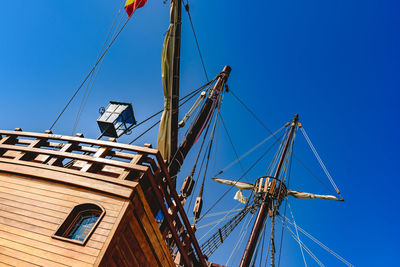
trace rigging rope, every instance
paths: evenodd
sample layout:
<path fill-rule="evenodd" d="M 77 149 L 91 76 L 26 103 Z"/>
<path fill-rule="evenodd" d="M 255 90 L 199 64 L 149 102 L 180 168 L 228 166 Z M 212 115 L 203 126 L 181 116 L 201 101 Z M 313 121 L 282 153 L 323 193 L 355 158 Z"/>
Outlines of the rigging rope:
<path fill-rule="evenodd" d="M 121 28 L 110 42 L 108 46 L 97 60 L 94 65 L 90 71 L 86 76 L 73 95 L 59 114 L 58 116 L 49 129 L 50 131 L 58 121 L 65 111 L 75 97 L 86 82 L 92 74 L 100 62 L 107 53 L 109 49 L 115 41 L 116 39 L 125 27 L 130 19 L 133 17 L 128 17 L 125 22 Z"/>
<path fill-rule="evenodd" d="M 303 247 L 306 252 L 314 259 L 319 266 L 324 267 L 324 265 L 312 252 L 301 240 L 297 239 L 297 238 L 293 231 L 287 225 L 283 224 L 284 227 L 288 230 L 289 230 L 292 237 L 295 241 L 299 243 L 299 245 Z"/>
<path fill-rule="evenodd" d="M 227 214 L 225 213 L 230 213 L 237 212 L 243 209 L 232 209 L 230 210 L 224 211 L 212 213 L 207 215 L 206 217 L 205 215 L 205 218 L 217 216 Z M 193 217 L 189 218 L 192 219 L 193 219 Z M 237 206 L 241 204 L 239 202 L 239 204 Z"/>
<path fill-rule="evenodd" d="M 234 215 L 227 223 L 209 238 L 201 245 L 201 249 L 203 252 L 203 254 L 209 258 L 227 238 L 230 234 L 242 220 L 248 213 L 251 209 L 253 207 L 247 206 L 246 205 L 239 213 Z"/>
<path fill-rule="evenodd" d="M 230 91 L 232 94 L 237 100 L 262 126 L 265 129 L 276 138 L 277 138 L 267 126 L 263 123 L 261 119 L 256 116 L 256 114 L 242 101 L 230 88 Z M 315 175 L 307 165 L 303 162 L 295 155 L 294 156 L 294 157 L 304 168 L 307 171 L 324 186 L 330 190 L 332 189 L 330 188 Z"/>
<path fill-rule="evenodd" d="M 280 132 L 286 127 L 284 126 L 282 126 L 282 127 L 266 138 L 252 148 L 242 155 L 237 159 L 229 164 L 216 174 L 214 175 L 216 176 L 221 174 L 232 167 L 234 165 L 249 155 L 257 149 L 262 145 L 273 137 Z"/>
<path fill-rule="evenodd" d="M 318 161 L 324 171 L 338 195 L 340 195 L 340 192 L 333 179 L 321 159 L 314 146 L 308 136 L 304 129 L 304 127 L 301 127 L 300 129 L 304 136 L 311 149 Z"/>
<path fill-rule="evenodd" d="M 293 220 L 293 224 L 296 232 L 296 236 L 299 241 L 301 241 L 299 236 L 297 227 L 294 217 L 289 201 L 288 200 L 288 205 L 291 216 Z M 306 267 L 307 267 L 307 265 L 304 254 L 302 247 L 299 243 L 302 256 L 305 266 Z"/>
<path fill-rule="evenodd" d="M 242 226 L 242 228 L 239 234 L 239 238 L 227 261 L 225 265 L 228 266 L 228 264 L 231 258 L 236 250 L 236 249 L 240 247 L 249 228 L 249 226 L 255 214 L 254 212 L 250 218 L 249 218 L 248 222 L 246 221 Z M 233 259 L 233 261 L 236 259 L 237 253 Z M 246 229 L 243 228 L 246 226 Z"/>
<path fill-rule="evenodd" d="M 186 103 L 191 99 L 193 98 L 195 94 L 202 90 L 206 87 L 213 83 L 219 76 L 217 75 L 214 79 L 208 82 L 202 86 L 194 90 L 183 97 L 179 100 L 180 102 L 179 108 L 180 107 Z M 125 130 L 122 134 L 122 135 L 136 128 L 149 120 L 162 113 L 163 111 L 163 109 L 162 109 L 141 122 L 131 126 Z M 97 138 L 99 139 L 103 136 L 101 135 Z M 209 89 L 210 88 L 206 89 L 209 90 Z"/>
<path fill-rule="evenodd" d="M 187 0 L 185 5 L 184 6 L 184 7 L 187 12 L 188 16 L 194 36 L 197 48 L 201 61 L 201 62 L 205 76 L 206 76 L 207 81 L 209 80 L 208 75 L 206 70 L 205 65 L 203 58 L 198 41 L 197 37 L 192 20 L 191 15 L 189 9 L 189 1 Z"/>
<path fill-rule="evenodd" d="M 223 127 L 228 137 L 230 143 L 235 154 L 236 158 L 236 162 L 238 162 L 242 172 L 244 172 L 244 168 L 241 162 L 236 149 L 230 136 L 224 121 L 221 114 L 221 116 L 219 117 L 223 125 Z M 246 177 L 245 175 L 245 180 L 248 181 L 247 175 Z"/>
<path fill-rule="evenodd" d="M 104 57 L 100 62 L 96 72 L 93 79 L 93 71 L 90 76 L 89 81 L 87 84 L 86 89 L 82 98 L 82 100 L 79 108 L 71 135 L 74 135 L 75 132 L 80 119 L 90 94 L 93 88 L 94 83 L 101 68 L 103 61 L 104 63 Z M 100 57 L 114 28 L 115 24 L 116 21 L 121 12 L 121 11 L 124 6 L 124 0 L 115 17 L 111 27 L 103 44 L 100 51 L 97 59 Z M 116 33 L 118 28 L 122 21 L 123 17 L 123 15 L 115 28 L 114 32 L 111 36 L 115 36 Z"/>
<path fill-rule="evenodd" d="M 325 245 L 317 239 L 300 227 L 301 226 L 296 225 L 297 229 L 309 238 L 314 242 L 341 261 L 346 265 L 350 267 L 354 266 L 338 254 Z M 279 215 L 284 221 L 292 225 L 292 227 L 294 223 L 287 218 L 287 217 L 283 215 Z"/>
<path fill-rule="evenodd" d="M 256 161 L 246 170 L 244 174 L 235 181 L 235 184 L 230 185 L 230 187 L 216 200 L 208 210 L 204 213 L 202 217 L 200 217 L 198 221 L 202 220 L 207 213 L 212 209 L 214 208 L 216 204 L 217 204 L 226 196 L 228 192 L 234 188 L 236 183 L 240 181 L 254 166 L 256 166 L 259 161 L 269 152 L 282 137 L 282 136 L 274 142 Z"/>

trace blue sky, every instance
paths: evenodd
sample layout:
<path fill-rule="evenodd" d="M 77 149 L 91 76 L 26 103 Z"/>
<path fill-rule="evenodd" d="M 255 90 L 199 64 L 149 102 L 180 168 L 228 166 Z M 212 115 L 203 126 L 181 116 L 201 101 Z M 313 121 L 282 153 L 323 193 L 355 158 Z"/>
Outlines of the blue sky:
<path fill-rule="evenodd" d="M 226 64 L 233 67 L 228 86 L 272 129 L 278 129 L 296 113 L 342 192 L 346 201 L 341 203 L 318 200 L 290 200 L 297 223 L 346 259 L 357 266 L 396 266 L 399 236 L 396 223 L 399 219 L 397 191 L 400 184 L 398 172 L 399 161 L 398 118 L 400 44 L 399 31 L 398 1 L 381 0 L 343 1 L 200 1 L 192 0 L 189 5 L 209 76 L 213 78 Z M 0 5 L 0 44 L 1 128 L 43 132 L 48 129 L 62 108 L 89 71 L 97 56 L 122 1 L 99 0 L 95 1 L 3 1 Z M 113 46 L 105 59 L 78 126 L 78 131 L 84 133 L 86 137 L 96 137 L 99 133 L 96 123 L 99 107 L 106 106 L 109 100 L 132 102 L 137 120 L 140 121 L 161 109 L 163 103 L 160 60 L 163 39 L 169 23 L 169 5 L 160 0 L 149 0 L 145 7 L 137 11 Z M 228 92 L 224 99 L 222 113 L 238 152 L 242 154 L 269 135 Z M 182 36 L 181 91 L 182 96 L 206 82 L 186 12 L 183 12 Z M 295 163 L 291 184 L 294 189 L 323 193 L 330 193 Z M 304 266 L 297 244 L 285 232 L 281 266 Z M 82 96 L 80 93 L 55 128 L 54 133 L 70 134 Z M 218 171 L 235 158 L 221 127 L 218 150 L 219 158 L 212 166 L 212 171 Z M 323 178 L 323 175 L 299 131 L 296 141 L 296 154 Z M 211 260 L 224 265 L 238 238 L 233 235 Z M 311 243 L 307 243 L 321 261 L 328 266 L 339 266 L 340 262 Z M 209 179 L 206 184 L 207 198 L 213 198 L 224 190 L 223 186 L 216 185 Z M 222 211 L 236 205 L 231 194 L 216 209 Z M 259 166 L 247 176 L 249 180 L 265 174 L 266 164 Z M 156 143 L 156 130 L 135 144 Z M 128 142 L 145 129 L 140 128 L 119 142 Z M 186 176 L 191 167 L 189 159 L 181 172 Z M 247 167 L 257 157 L 257 153 L 244 162 Z M 233 169 L 228 178 L 233 178 L 241 169 Z M 204 203 L 204 211 L 211 205 L 212 201 Z M 310 267 L 316 264 L 306 255 Z"/>

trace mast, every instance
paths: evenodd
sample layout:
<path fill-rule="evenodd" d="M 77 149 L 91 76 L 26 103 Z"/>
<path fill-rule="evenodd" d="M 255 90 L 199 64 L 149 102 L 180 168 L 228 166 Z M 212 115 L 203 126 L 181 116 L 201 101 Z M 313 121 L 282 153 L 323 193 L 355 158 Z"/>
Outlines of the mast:
<path fill-rule="evenodd" d="M 218 103 L 218 99 L 223 90 L 226 83 L 229 77 L 231 70 L 230 66 L 225 66 L 216 81 L 213 87 L 209 96 L 206 100 L 201 109 L 188 130 L 185 136 L 182 140 L 178 149 L 171 160 L 169 171 L 171 177 L 174 177 L 179 171 L 188 153 L 202 132 L 206 124 L 208 123 L 213 111 Z"/>
<path fill-rule="evenodd" d="M 274 178 L 271 184 L 270 190 L 267 194 L 263 196 L 263 200 L 258 213 L 252 230 L 240 263 L 239 267 L 248 267 L 250 264 L 253 257 L 254 251 L 264 222 L 268 213 L 268 209 L 269 209 L 272 203 L 272 199 L 268 197 L 268 196 L 273 194 L 276 186 L 276 180 L 279 176 L 281 170 L 286 157 L 289 146 L 294 135 L 298 120 L 298 115 L 296 114 L 292 121 L 289 132 L 285 142 L 284 148 L 275 171 Z"/>
<path fill-rule="evenodd" d="M 172 112 L 171 119 L 171 143 L 170 154 L 172 158 L 177 151 L 178 137 L 178 132 L 179 98 L 179 92 L 180 70 L 180 58 L 181 36 L 181 18 L 182 4 L 182 0 L 171 0 L 171 4 L 175 8 L 176 16 L 174 21 L 175 29 L 173 39 L 175 40 L 174 43 L 173 53 L 174 57 L 173 60 L 172 83 L 172 91 L 171 108 Z"/>

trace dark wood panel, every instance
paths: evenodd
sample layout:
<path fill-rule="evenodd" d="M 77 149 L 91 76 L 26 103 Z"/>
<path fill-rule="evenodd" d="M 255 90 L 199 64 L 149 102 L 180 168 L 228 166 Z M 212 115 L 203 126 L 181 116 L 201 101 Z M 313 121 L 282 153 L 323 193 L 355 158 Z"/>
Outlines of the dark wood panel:
<path fill-rule="evenodd" d="M 133 211 L 136 216 L 141 223 L 143 227 L 145 232 L 154 248 L 163 266 L 175 266 L 169 251 L 161 234 L 153 216 L 148 205 L 142 190 L 138 189 L 133 199 Z"/>

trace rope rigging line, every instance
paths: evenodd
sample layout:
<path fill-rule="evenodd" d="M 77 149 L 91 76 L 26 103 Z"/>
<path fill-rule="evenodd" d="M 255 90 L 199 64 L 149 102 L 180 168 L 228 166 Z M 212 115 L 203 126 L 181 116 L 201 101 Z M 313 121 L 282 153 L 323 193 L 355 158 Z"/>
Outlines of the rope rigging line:
<path fill-rule="evenodd" d="M 202 225 L 196 228 L 199 229 L 197 230 L 205 228 L 211 225 L 215 225 L 214 226 L 219 224 L 219 223 L 232 218 L 236 216 L 236 214 L 231 214 L 227 216 L 223 216 L 225 217 L 219 219 L 206 224 Z M 200 239 L 199 240 L 200 242 Z"/>
<path fill-rule="evenodd" d="M 203 254 L 209 258 L 219 247 L 228 237 L 236 227 L 248 213 L 251 209 L 251 207 L 249 206 L 245 206 L 239 213 L 234 215 L 227 223 L 209 238 L 201 245 L 201 249 L 203 252 Z"/>
<path fill-rule="evenodd" d="M 259 245 L 261 241 L 261 238 L 258 238 L 256 245 L 255 252 L 250 264 L 250 266 L 255 266 L 256 260 L 257 262 L 257 257 L 259 253 L 258 254 L 259 249 Z M 265 233 L 265 231 L 267 220 L 264 220 L 264 222 L 262 228 L 260 232 L 260 235 L 264 235 Z"/>
<path fill-rule="evenodd" d="M 266 138 L 252 148 L 242 155 L 237 159 L 229 164 L 216 174 L 214 175 L 217 176 L 221 174 L 232 167 L 234 165 L 249 155 L 273 137 L 280 132 L 286 127 L 284 126 L 282 126 L 282 127 Z"/>
<path fill-rule="evenodd" d="M 194 27 L 191 16 L 189 8 L 189 1 L 187 0 L 185 5 L 184 6 L 185 9 L 188 15 L 189 20 L 195 40 L 197 48 L 200 58 L 204 73 L 208 82 L 209 79 L 208 76 L 205 66 L 205 65 L 202 54 L 200 48 L 196 33 Z"/>
<path fill-rule="evenodd" d="M 225 266 L 228 266 L 228 264 L 235 251 L 240 247 L 249 228 L 251 222 L 256 213 L 253 213 L 251 217 L 247 217 L 249 218 L 242 226 L 242 228 L 240 232 L 239 233 L 239 238 L 226 263 Z M 232 261 L 235 261 L 236 257 L 239 254 L 236 254 Z M 246 227 L 246 228 L 243 227 L 247 226 Z"/>
<path fill-rule="evenodd" d="M 269 152 L 282 137 L 283 135 L 275 141 L 257 160 L 246 170 L 244 174 L 235 181 L 235 184 L 230 185 L 228 189 L 217 199 L 205 213 L 200 217 L 198 221 L 201 221 L 207 213 L 211 210 L 226 196 L 228 192 L 234 188 L 236 183 L 240 181 L 252 168 L 256 166 L 259 161 Z"/>
<path fill-rule="evenodd" d="M 212 213 L 207 215 L 206 217 L 205 215 L 206 218 L 213 217 L 226 214 L 227 213 L 232 213 L 237 212 L 243 209 L 232 209 L 230 210 L 224 211 Z M 193 217 L 188 218 L 191 219 L 193 219 Z M 240 205 L 239 203 L 238 205 Z"/>
<path fill-rule="evenodd" d="M 288 205 L 291 216 L 293 220 L 293 224 L 295 229 L 297 239 L 300 241 L 301 241 L 299 236 L 297 227 L 294 217 L 289 201 L 288 200 Z M 303 260 L 304 261 L 305 267 L 307 267 L 307 265 L 304 254 L 302 246 L 301 246 L 299 242 L 301 252 Z"/>
<path fill-rule="evenodd" d="M 261 119 L 259 119 L 256 115 L 240 98 L 230 89 L 230 91 L 232 94 L 243 107 L 260 123 L 263 127 L 265 129 L 276 138 L 276 134 L 275 136 L 270 129 L 263 123 Z M 315 178 L 325 187 L 329 190 L 331 191 L 331 188 L 329 187 L 312 172 L 310 168 L 295 155 L 294 156 L 294 157 L 305 169 L 307 171 Z"/>
<path fill-rule="evenodd" d="M 191 206 L 193 198 L 194 198 L 194 192 L 196 191 L 197 185 L 198 184 L 196 181 L 199 180 L 203 167 L 206 157 L 206 156 L 208 149 L 208 145 L 203 155 L 202 161 L 200 167 L 200 169 L 197 175 L 197 179 L 195 179 L 195 183 L 193 190 L 193 192 L 190 199 L 188 209 L 189 210 Z M 203 149 L 203 146 L 205 142 L 209 129 L 211 124 L 210 123 L 207 127 L 205 132 L 203 138 L 198 154 L 196 158 L 195 164 L 193 167 L 192 171 L 193 175 L 194 175 L 198 162 L 200 156 Z"/>
<path fill-rule="evenodd" d="M 261 240 L 262 244 L 261 252 L 260 256 L 261 255 L 259 266 L 261 267 L 261 265 L 264 253 L 264 248 L 265 240 L 266 232 L 265 230 L 262 238 L 262 242 Z"/>
<path fill-rule="evenodd" d="M 203 178 L 200 190 L 200 192 L 199 196 L 202 196 L 205 182 L 205 179 L 207 172 L 209 161 L 212 149 L 213 141 L 216 127 L 220 113 L 220 108 L 221 106 L 219 102 L 218 107 L 217 114 L 216 114 L 212 130 L 210 136 L 209 147 L 207 156 L 205 169 Z M 222 100 L 222 98 L 219 99 Z"/>
<path fill-rule="evenodd" d="M 193 176 L 195 172 L 195 170 L 197 166 L 200 155 L 203 149 L 203 146 L 205 142 L 211 123 L 211 121 L 207 126 L 205 133 L 204 133 L 202 142 L 199 150 L 197 155 L 195 163 L 193 167 L 190 175 Z M 198 173 L 197 178 L 195 181 L 195 184 L 193 190 L 195 192 L 198 183 L 196 183 L 196 182 L 199 178 L 202 171 L 204 162 L 206 157 L 207 152 L 210 147 L 209 146 L 212 137 L 210 137 L 209 142 L 209 144 L 208 144 L 201 163 L 200 170 Z M 194 193 L 192 194 L 189 203 L 188 210 L 190 209 L 192 202 L 192 201 L 194 197 Z M 214 124 L 216 124 L 218 115 L 220 114 L 220 107 L 219 105 L 217 115 L 216 115 Z M 220 101 L 222 102 L 222 98 L 223 96 L 222 94 Z M 217 77 L 213 79 L 216 80 L 218 76 Z M 201 111 L 197 111 L 198 114 Z M 197 221 L 196 217 L 195 220 Z"/>
<path fill-rule="evenodd" d="M 107 47 L 101 55 L 97 60 L 94 65 L 90 71 L 86 76 L 73 95 L 59 114 L 58 116 L 49 129 L 50 131 L 58 121 L 65 111 L 75 97 L 86 82 L 92 74 L 100 62 L 107 53 L 110 48 L 120 34 L 127 24 L 131 17 L 128 17 L 125 22 L 117 33 L 115 34 L 113 39 L 112 39 Z"/>
<path fill-rule="evenodd" d="M 217 224 L 206 232 L 200 239 L 197 240 L 200 241 L 205 237 L 205 236 L 219 225 L 219 223 Z M 238 203 L 234 208 L 233 207 L 231 211 L 228 212 L 238 211 L 239 211 L 239 212 L 243 210 L 242 208 L 240 209 L 235 209 L 242 203 Z M 225 217 L 227 217 L 229 213 L 227 213 L 222 219 L 226 220 L 225 219 Z M 233 215 L 236 216 L 236 215 L 237 214 Z"/>
<path fill-rule="evenodd" d="M 151 126 L 141 134 L 134 139 L 130 142 L 128 143 L 130 144 L 134 143 L 136 141 L 148 132 L 153 128 L 160 123 L 160 120 L 158 121 Z"/>
<path fill-rule="evenodd" d="M 224 129 L 228 137 L 228 138 L 233 150 L 236 157 L 236 161 L 238 162 L 242 172 L 244 172 L 244 167 L 242 163 L 241 164 L 240 159 L 239 157 L 236 149 L 230 136 L 225 123 L 221 115 L 219 118 L 221 121 Z M 246 177 L 245 175 L 245 180 L 248 181 L 247 175 Z"/>
<path fill-rule="evenodd" d="M 100 62 L 95 74 L 93 76 L 93 71 L 91 74 L 84 93 L 76 118 L 71 135 L 74 135 L 75 132 L 83 111 L 93 87 L 98 74 L 104 61 L 104 57 Z M 103 51 L 108 41 L 112 31 L 115 30 L 114 31 L 112 35 L 114 37 L 120 24 L 121 24 L 123 17 L 122 15 L 117 25 L 114 29 L 115 23 L 117 19 L 120 14 L 122 9 L 124 6 L 124 0 L 115 17 L 111 27 L 103 44 L 101 48 L 97 60 L 101 55 Z"/>
<path fill-rule="evenodd" d="M 318 161 L 324 171 L 338 195 L 340 195 L 340 192 L 333 179 L 319 155 L 316 150 L 310 139 L 305 131 L 304 127 L 301 127 L 300 129 L 304 136 L 311 149 Z"/>
<path fill-rule="evenodd" d="M 350 267 L 355 265 L 353 265 L 338 254 L 325 245 L 320 241 L 307 232 L 302 228 L 296 224 L 297 229 L 306 236 L 314 242 L 341 261 L 346 265 Z M 293 226 L 294 224 L 294 222 L 290 221 L 287 217 L 283 215 L 279 215 L 283 220 Z"/>
<path fill-rule="evenodd" d="M 290 233 L 293 239 L 301 245 L 304 249 L 315 261 L 319 266 L 324 267 L 324 265 L 312 252 L 301 240 L 297 239 L 296 235 L 295 234 L 287 225 L 283 224 L 282 224 Z"/>
<path fill-rule="evenodd" d="M 179 99 L 180 103 L 179 107 L 180 107 L 186 103 L 191 99 L 195 96 L 194 95 L 208 86 L 210 87 L 210 86 L 219 76 L 218 74 L 214 79 L 210 81 L 198 88 L 189 93 L 183 97 Z M 163 109 L 162 109 L 144 120 L 141 122 L 131 126 L 124 131 L 121 135 L 121 136 L 126 133 L 136 128 L 149 120 L 162 113 L 163 111 Z M 99 139 L 103 136 L 101 135 L 96 139 Z M 208 87 L 207 92 L 209 89 Z"/>

